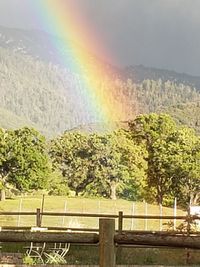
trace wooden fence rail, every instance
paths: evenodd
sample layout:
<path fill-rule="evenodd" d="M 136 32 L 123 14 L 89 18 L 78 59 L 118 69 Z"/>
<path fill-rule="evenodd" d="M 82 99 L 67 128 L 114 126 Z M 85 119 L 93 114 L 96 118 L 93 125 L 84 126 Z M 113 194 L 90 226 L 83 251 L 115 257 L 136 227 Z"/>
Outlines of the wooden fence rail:
<path fill-rule="evenodd" d="M 63 213 L 55 212 L 42 212 L 39 208 L 34 212 L 0 212 L 0 216 L 35 216 L 35 226 L 40 227 L 42 226 L 42 220 L 44 216 L 61 217 L 82 217 L 93 218 L 104 218 L 117 219 L 118 221 L 118 230 L 120 233 L 123 229 L 124 221 L 124 219 L 141 219 L 146 221 L 149 220 L 182 220 L 188 222 L 188 231 L 190 231 L 190 225 L 191 221 L 200 220 L 200 216 L 195 215 L 179 216 L 169 216 L 147 215 L 127 215 L 122 213 L 124 212 L 120 210 L 118 214 L 108 214 L 86 213 L 77 213 L 67 212 Z M 98 229 L 73 228 L 67 227 L 48 227 L 49 229 L 54 230 L 60 230 L 73 229 L 83 231 L 98 231 Z M 21 227 L 10 226 L 5 226 L 4 229 L 16 229 L 21 228 L 19 229 L 24 229 L 29 228 L 25 226 Z M 44 224 L 43 227 L 45 227 Z"/>
<path fill-rule="evenodd" d="M 40 232 L 40 228 L 37 228 L 37 232 L 23 231 L 0 231 L 0 242 L 22 242 L 51 243 L 61 243 L 96 244 L 99 246 L 99 267 L 116 267 L 116 262 L 115 247 L 120 245 L 145 246 L 157 247 L 156 246 L 170 247 L 191 248 L 200 249 L 200 235 L 193 235 L 175 234 L 174 232 L 165 234 L 159 233 L 136 233 L 132 231 L 128 232 L 120 231 L 116 232 L 115 227 L 115 219 L 105 218 L 99 218 L 99 233 L 88 233 L 58 232 L 49 232 L 47 229 L 46 232 Z"/>
<path fill-rule="evenodd" d="M 39 214 L 43 216 L 62 216 L 81 217 L 104 218 L 119 218 L 120 215 L 118 214 L 106 214 L 86 213 L 71 213 L 65 212 L 67 213 L 51 212 L 41 212 L 40 209 L 36 209 L 40 211 Z M 189 217 L 184 215 L 178 216 L 173 216 L 169 215 L 165 216 L 153 215 L 124 215 L 122 211 L 118 211 L 120 212 L 124 219 L 169 219 L 178 219 L 183 220 L 188 218 Z M 35 212 L 0 212 L 0 216 L 17 216 L 15 215 L 32 216 L 37 215 L 37 211 Z M 190 218 L 196 219 L 200 219 L 200 216 L 194 215 L 190 215 Z"/>

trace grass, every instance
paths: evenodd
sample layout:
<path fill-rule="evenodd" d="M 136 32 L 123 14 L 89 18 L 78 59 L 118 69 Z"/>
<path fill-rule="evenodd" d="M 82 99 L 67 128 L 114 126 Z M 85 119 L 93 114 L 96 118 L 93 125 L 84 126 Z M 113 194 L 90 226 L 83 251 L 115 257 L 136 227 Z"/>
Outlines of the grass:
<path fill-rule="evenodd" d="M 146 206 L 148 215 L 159 215 L 160 213 L 159 206 L 150 204 L 146 204 L 142 202 L 134 202 L 123 200 L 116 200 L 116 201 L 104 199 L 73 198 L 49 196 L 45 196 L 44 207 L 44 211 L 55 212 L 66 212 L 89 213 L 112 214 L 118 214 L 119 211 L 123 211 L 124 214 L 129 215 L 134 214 L 141 215 L 145 214 Z M 69 217 L 56 217 L 44 216 L 42 220 L 42 225 L 47 227 L 50 226 L 57 226 L 89 228 L 98 228 L 98 218 Z M 42 203 L 42 199 L 41 195 L 36 197 L 25 197 L 6 200 L 5 202 L 0 203 L 0 210 L 5 211 L 36 211 L 37 208 L 41 208 Z M 151 220 L 147 222 L 142 219 L 124 219 L 124 229 L 129 230 L 144 230 L 146 224 L 148 230 L 159 230 L 161 224 L 167 221 Z M 35 216 L 0 216 L 0 226 L 34 226 L 36 221 Z M 173 209 L 169 208 L 163 207 L 163 215 L 173 215 Z M 181 210 L 177 210 L 177 215 L 185 215 L 185 212 Z M 117 220 L 116 222 L 116 228 L 117 226 Z"/>

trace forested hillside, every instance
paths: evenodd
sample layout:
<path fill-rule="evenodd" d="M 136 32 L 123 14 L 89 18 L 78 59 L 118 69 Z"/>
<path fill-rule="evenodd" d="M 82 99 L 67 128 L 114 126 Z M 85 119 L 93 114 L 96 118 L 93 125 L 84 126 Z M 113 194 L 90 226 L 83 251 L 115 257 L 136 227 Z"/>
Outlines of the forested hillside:
<path fill-rule="evenodd" d="M 166 112 L 171 115 L 174 119 L 182 124 L 188 125 L 188 126 L 193 128 L 196 129 L 199 134 L 200 132 L 200 101 L 195 101 L 197 102 L 191 102 L 183 104 L 171 106 L 162 110 L 164 112 Z"/>
<path fill-rule="evenodd" d="M 69 104 L 69 99 L 67 99 L 64 93 L 64 85 L 60 80 L 58 75 L 56 75 L 56 68 L 35 60 L 28 56 L 24 56 L 14 53 L 9 50 L 1 48 L 0 51 L 0 98 L 1 108 L 9 111 L 17 115 L 25 123 L 29 122 L 29 123 L 37 125 L 37 127 L 46 131 L 56 132 L 59 129 L 64 129 L 69 127 L 69 112 L 66 108 Z"/>
<path fill-rule="evenodd" d="M 141 112 L 144 111 L 148 113 L 151 112 L 159 111 L 162 107 L 166 107 L 175 106 L 181 104 L 182 104 L 200 100 L 200 95 L 198 91 L 196 89 L 184 84 L 180 83 L 179 84 L 175 82 L 169 80 L 165 82 L 160 79 L 158 80 L 145 80 L 141 83 L 137 85 L 136 84 L 137 97 L 141 107 Z"/>
<path fill-rule="evenodd" d="M 32 32 L 12 29 L 8 29 L 0 27 L 0 127 L 7 128 L 16 128 L 25 125 L 32 126 L 43 132 L 46 136 L 51 136 L 69 129 L 103 132 L 110 128 L 98 121 L 96 116 L 88 113 L 88 108 L 91 103 L 83 100 L 81 81 L 79 75 L 64 67 L 57 62 L 54 57 L 54 51 L 48 46 L 50 37 L 46 34 L 42 35 L 42 32 Z M 113 96 L 119 103 L 124 99 L 128 99 L 127 116 L 126 120 L 133 119 L 137 114 L 153 112 L 165 112 L 169 113 L 178 121 L 193 127 L 199 131 L 199 124 L 200 78 L 178 73 L 171 71 L 161 70 L 139 66 L 131 67 L 119 70 L 106 63 L 101 62 L 108 70 L 112 69 L 113 79 L 113 83 L 108 85 L 112 88 Z M 93 67 L 93 60 L 91 55 L 91 62 L 90 67 Z M 113 127 L 118 128 L 122 124 L 117 124 Z M 102 77 L 103 84 L 106 77 Z"/>
<path fill-rule="evenodd" d="M 12 51 L 10 49 L 0 48 L 0 100 L 1 108 L 14 114 L 19 117 L 23 124 L 34 125 L 43 132 L 50 135 L 68 130 L 79 125 L 83 125 L 96 122 L 95 114 L 93 115 L 88 113 L 88 107 L 91 103 L 84 100 L 82 86 L 79 76 L 56 65 L 45 63 L 30 56 L 19 54 Z M 116 81 L 114 84 L 116 90 L 113 91 L 115 99 L 118 99 L 118 103 L 128 92 Z M 135 110 L 135 98 L 133 95 L 134 91 L 130 91 L 131 107 Z M 12 121 L 16 121 L 14 117 Z"/>

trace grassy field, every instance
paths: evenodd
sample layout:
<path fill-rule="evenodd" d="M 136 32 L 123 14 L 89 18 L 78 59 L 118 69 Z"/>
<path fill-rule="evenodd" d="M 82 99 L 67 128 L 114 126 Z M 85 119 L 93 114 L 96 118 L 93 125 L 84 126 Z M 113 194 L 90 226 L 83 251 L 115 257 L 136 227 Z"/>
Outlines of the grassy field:
<path fill-rule="evenodd" d="M 134 202 L 122 200 L 116 200 L 116 201 L 104 199 L 73 198 L 45 196 L 44 205 L 44 211 L 65 212 L 93 213 L 108 214 L 118 214 L 119 211 L 123 211 L 124 214 L 129 215 L 135 214 L 140 215 L 146 214 L 151 215 L 159 215 L 160 211 L 159 206 L 148 204 L 141 202 Z M 44 217 L 42 219 L 42 225 L 47 227 L 50 226 L 57 226 L 89 228 L 98 228 L 98 218 L 69 217 Z M 36 208 L 41 208 L 42 204 L 42 195 L 37 197 L 25 197 L 6 200 L 5 202 L 0 203 L 0 211 L 36 211 Z M 131 230 L 144 230 L 145 228 L 149 230 L 159 230 L 161 225 L 162 225 L 167 221 L 152 220 L 146 221 L 142 219 L 124 219 L 124 229 Z M 36 221 L 35 216 L 0 216 L 0 226 L 34 226 Z M 173 215 L 173 209 L 163 207 L 162 214 L 165 215 Z M 177 210 L 177 215 L 185 215 L 185 212 L 181 210 Z M 162 229 L 166 229 L 164 225 Z M 117 220 L 116 222 L 116 228 L 117 226 Z"/>

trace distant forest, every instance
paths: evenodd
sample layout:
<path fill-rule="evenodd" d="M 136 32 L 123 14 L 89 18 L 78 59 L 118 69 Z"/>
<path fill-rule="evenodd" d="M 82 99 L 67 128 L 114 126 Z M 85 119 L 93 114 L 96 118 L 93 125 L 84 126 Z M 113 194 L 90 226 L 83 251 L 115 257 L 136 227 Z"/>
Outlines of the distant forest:
<path fill-rule="evenodd" d="M 80 90 L 81 85 L 79 76 L 57 65 L 50 63 L 46 63 L 33 57 L 16 53 L 8 49 L 0 48 L 0 126 L 4 128 L 14 128 L 27 125 L 32 126 L 39 130 L 47 136 L 52 136 L 75 127 L 91 124 L 95 122 L 95 118 L 85 112 L 87 108 L 83 106 L 91 103 L 81 103 L 81 95 L 73 93 Z M 177 122 L 185 124 L 194 128 L 199 132 L 200 130 L 200 92 L 194 86 L 179 82 L 159 79 L 155 80 L 151 79 L 146 79 L 136 82 L 133 79 L 122 76 L 115 77 L 113 82 L 115 98 L 122 99 L 126 98 L 129 99 L 129 103 L 127 119 L 134 119 L 136 115 L 151 112 L 162 112 L 169 113 Z"/>

